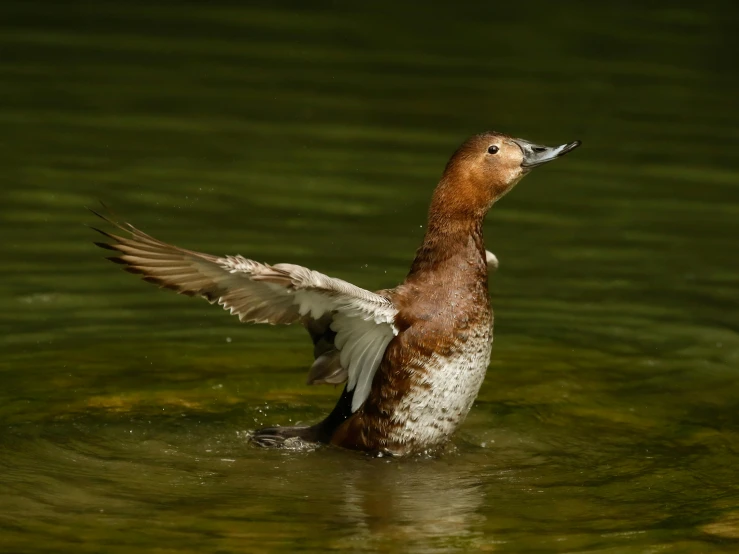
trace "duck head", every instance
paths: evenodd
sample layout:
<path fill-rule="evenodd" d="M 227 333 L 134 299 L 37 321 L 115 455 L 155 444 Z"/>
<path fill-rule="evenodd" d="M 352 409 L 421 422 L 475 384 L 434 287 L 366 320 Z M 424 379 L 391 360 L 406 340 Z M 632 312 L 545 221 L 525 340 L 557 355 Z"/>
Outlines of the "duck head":
<path fill-rule="evenodd" d="M 434 196 L 434 204 L 445 213 L 478 217 L 483 216 L 495 202 L 508 192 L 532 169 L 556 159 L 577 148 L 581 143 L 577 141 L 553 147 L 538 145 L 525 140 L 511 137 L 501 133 L 489 132 L 472 137 L 461 146 L 450 159 Z"/>

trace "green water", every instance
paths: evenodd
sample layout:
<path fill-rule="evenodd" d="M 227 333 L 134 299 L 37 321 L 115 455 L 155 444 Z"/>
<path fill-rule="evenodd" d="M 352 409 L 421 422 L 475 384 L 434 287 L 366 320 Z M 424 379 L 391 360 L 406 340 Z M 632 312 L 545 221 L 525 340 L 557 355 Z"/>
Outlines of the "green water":
<path fill-rule="evenodd" d="M 205 553 L 314 551 L 692 553 L 739 551 L 739 215 L 738 9 L 731 2 L 694 4 L 496 3 L 464 4 L 318 3 L 314 6 L 229 3 L 66 3 L 5 1 L 0 9 L 0 546 L 3 552 Z M 207 303 L 156 290 L 101 259 L 85 208 L 102 199 L 130 221 L 161 239 L 195 250 L 301 264 L 375 290 L 402 280 L 422 235 L 428 198 L 449 155 L 467 135 L 491 128 L 552 145 L 581 138 L 583 148 L 528 177 L 491 212 L 486 228 L 487 246 L 502 262 L 490 285 L 497 318 L 492 364 L 475 407 L 445 455 L 434 459 L 387 460 L 326 448 L 310 451 L 269 451 L 246 444 L 246 433 L 260 425 L 316 421 L 331 409 L 339 391 L 302 385 L 312 352 L 303 329 L 246 326 Z"/>

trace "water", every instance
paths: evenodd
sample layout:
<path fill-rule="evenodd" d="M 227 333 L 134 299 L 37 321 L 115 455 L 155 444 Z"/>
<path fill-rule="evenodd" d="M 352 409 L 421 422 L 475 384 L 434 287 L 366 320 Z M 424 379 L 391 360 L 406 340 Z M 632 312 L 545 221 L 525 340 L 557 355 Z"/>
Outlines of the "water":
<path fill-rule="evenodd" d="M 739 255 L 739 193 L 736 7 L 728 1 L 690 6 L 574 3 L 552 7 L 551 3 L 399 6 L 378 2 L 355 7 L 323 2 L 312 8 L 231 3 L 161 5 L 101 3 L 5 2 L 0 19 L 0 233 L 0 352 L 0 548 L 5 552 L 288 552 L 301 551 L 504 552 L 733 552 L 739 549 Z M 375 290 L 401 281 L 421 237 L 429 195 L 450 153 L 466 136 L 491 127 L 549 145 L 582 138 L 581 150 L 529 176 L 491 212 L 486 228 L 487 245 L 502 261 L 490 284 L 496 313 L 496 341 L 488 377 L 467 421 L 443 457 L 402 460 L 375 459 L 334 449 L 272 452 L 247 445 L 245 434 L 259 425 L 316 421 L 331 409 L 339 391 L 302 385 L 312 352 L 302 329 L 245 326 L 206 303 L 156 290 L 104 261 L 86 224 L 95 220 L 84 208 L 102 199 L 134 224 L 167 241 L 193 249 L 305 265 Z"/>

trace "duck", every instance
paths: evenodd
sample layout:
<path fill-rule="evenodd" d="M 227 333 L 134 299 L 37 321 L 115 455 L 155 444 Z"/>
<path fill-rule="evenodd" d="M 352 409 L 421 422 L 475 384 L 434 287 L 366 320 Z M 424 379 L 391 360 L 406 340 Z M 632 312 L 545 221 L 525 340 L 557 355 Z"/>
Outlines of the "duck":
<path fill-rule="evenodd" d="M 183 295 L 200 297 L 229 311 L 243 323 L 302 324 L 312 340 L 314 361 L 308 370 L 307 385 L 344 385 L 334 409 L 315 425 L 262 427 L 251 434 L 250 440 L 258 446 L 279 447 L 295 442 L 320 443 L 381 456 L 403 456 L 441 450 L 464 421 L 477 396 L 489 365 L 493 340 L 493 314 L 488 287 L 488 275 L 499 266 L 496 256 L 485 248 L 482 225 L 489 210 L 530 171 L 559 158 L 580 146 L 580 140 L 549 148 L 493 130 L 470 137 L 452 154 L 432 195 L 425 234 L 404 281 L 393 289 L 371 291 L 311 269 L 288 263 L 265 264 L 239 255 L 218 256 L 189 250 L 160 241 L 129 224 L 92 210 L 94 214 L 119 230 L 112 232 L 92 227 L 106 238 L 96 246 L 115 252 L 109 259 L 149 282 Z"/>

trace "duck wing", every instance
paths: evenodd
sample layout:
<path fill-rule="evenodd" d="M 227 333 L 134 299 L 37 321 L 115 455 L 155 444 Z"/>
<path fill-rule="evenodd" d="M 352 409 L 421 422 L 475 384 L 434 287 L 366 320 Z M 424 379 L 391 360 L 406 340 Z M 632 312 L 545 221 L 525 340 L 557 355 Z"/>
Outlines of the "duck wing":
<path fill-rule="evenodd" d="M 331 328 L 333 318 L 332 314 L 328 314 L 318 319 L 307 318 L 302 322 L 311 336 L 314 344 L 314 353 L 315 361 L 308 372 L 307 384 L 311 385 L 318 384 L 338 385 L 347 381 L 348 377 L 347 371 L 342 367 L 340 359 L 340 351 L 335 348 L 334 342 L 336 334 Z M 491 251 L 486 251 L 486 263 L 490 274 L 496 271 L 500 265 L 497 258 Z M 380 291 L 376 293 L 385 296 L 391 296 L 392 291 Z"/>
<path fill-rule="evenodd" d="M 489 274 L 498 270 L 499 264 L 498 258 L 491 252 L 486 250 L 486 261 Z"/>
<path fill-rule="evenodd" d="M 316 360 L 309 376 L 309 382 L 339 384 L 347 380 L 347 391 L 353 391 L 352 411 L 357 411 L 369 394 L 373 378 L 388 344 L 398 332 L 393 323 L 397 310 L 389 299 L 346 282 L 297 265 L 284 263 L 272 265 L 257 262 L 238 255 L 221 257 L 180 248 L 158 240 L 126 223 L 118 223 L 94 211 L 95 215 L 124 232 L 127 237 L 92 228 L 107 238 L 107 242 L 97 242 L 97 246 L 117 252 L 110 260 L 123 266 L 126 271 L 141 275 L 144 280 L 185 295 L 203 297 L 212 304 L 217 303 L 244 322 L 279 324 L 303 323 L 314 340 Z"/>

